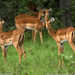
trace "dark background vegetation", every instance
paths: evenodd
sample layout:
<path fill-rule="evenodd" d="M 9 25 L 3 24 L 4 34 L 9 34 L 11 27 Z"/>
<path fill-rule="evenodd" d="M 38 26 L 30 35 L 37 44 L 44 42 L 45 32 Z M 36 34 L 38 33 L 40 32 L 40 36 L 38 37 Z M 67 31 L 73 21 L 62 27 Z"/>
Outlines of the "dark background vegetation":
<path fill-rule="evenodd" d="M 32 11 L 37 12 L 38 12 L 37 8 L 39 7 L 40 8 L 48 8 L 46 9 L 52 8 L 52 11 L 50 13 L 50 17 L 53 17 L 51 16 L 55 17 L 54 27 L 55 29 L 71 26 L 75 26 L 75 24 L 73 23 L 75 23 L 74 19 L 75 15 L 74 16 L 75 12 L 74 9 L 75 11 L 75 4 L 74 6 L 75 2 L 74 0 L 19 0 L 21 1 L 17 0 L 0 0 L 0 17 L 2 17 L 6 22 L 9 26 L 14 27 L 15 27 L 15 24 L 14 19 L 17 15 L 21 14 L 25 14 Z"/>

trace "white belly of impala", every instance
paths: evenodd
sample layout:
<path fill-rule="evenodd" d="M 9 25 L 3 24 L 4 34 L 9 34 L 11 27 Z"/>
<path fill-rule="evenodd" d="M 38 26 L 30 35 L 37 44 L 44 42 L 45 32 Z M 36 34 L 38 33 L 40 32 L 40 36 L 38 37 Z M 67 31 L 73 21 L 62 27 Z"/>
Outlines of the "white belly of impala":
<path fill-rule="evenodd" d="M 8 46 L 13 45 L 11 40 L 10 43 L 4 44 L 4 46 Z"/>
<path fill-rule="evenodd" d="M 36 30 L 34 28 L 36 25 L 36 23 L 26 23 L 25 26 L 26 24 L 26 29 L 32 30 Z"/>
<path fill-rule="evenodd" d="M 67 39 L 65 39 L 60 42 L 62 43 L 67 42 Z"/>
<path fill-rule="evenodd" d="M 65 39 L 60 42 L 60 47 L 63 47 L 63 43 L 67 42 L 67 39 Z"/>
<path fill-rule="evenodd" d="M 26 27 L 26 29 L 32 30 L 36 30 L 33 28 Z"/>

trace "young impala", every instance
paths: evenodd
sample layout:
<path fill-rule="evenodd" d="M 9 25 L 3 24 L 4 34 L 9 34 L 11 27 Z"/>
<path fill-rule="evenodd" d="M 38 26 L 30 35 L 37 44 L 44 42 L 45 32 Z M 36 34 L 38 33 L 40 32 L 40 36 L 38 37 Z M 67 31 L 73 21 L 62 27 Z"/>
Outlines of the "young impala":
<path fill-rule="evenodd" d="M 7 51 L 8 46 L 13 45 L 16 49 L 19 54 L 19 65 L 21 60 L 22 54 L 24 54 L 24 58 L 26 59 L 26 55 L 23 47 L 24 37 L 24 33 L 18 29 L 13 30 L 8 32 L 2 32 L 2 28 L 4 21 L 5 20 L 1 21 L 0 19 L 0 43 L 2 50 L 4 61 L 6 61 Z"/>
<path fill-rule="evenodd" d="M 38 18 L 33 18 L 31 17 L 29 18 L 29 17 L 23 17 L 23 18 L 21 18 L 15 22 L 15 25 L 16 25 L 17 29 L 20 29 L 20 30 L 25 31 L 25 28 L 30 30 L 35 30 L 35 34 L 34 34 L 34 43 L 35 43 L 36 35 L 38 31 L 40 35 L 41 42 L 44 42 L 42 41 L 42 30 L 44 28 L 45 24 L 44 24 L 40 21 L 41 16 L 43 16 L 44 15 L 44 11 L 43 10 L 39 10 L 39 15 L 38 15 Z M 19 16 L 15 17 L 15 19 Z M 52 11 L 50 10 L 51 8 L 50 8 L 49 11 Z M 48 11 L 47 12 L 48 12 Z M 48 14 L 48 13 L 47 13 Z"/>
<path fill-rule="evenodd" d="M 50 23 L 54 21 L 54 20 L 53 16 L 51 19 L 46 21 L 44 19 L 43 22 L 45 22 L 46 26 L 46 30 L 47 29 L 50 36 L 56 41 L 58 48 L 58 54 L 59 56 L 62 52 L 63 54 L 63 49 L 64 45 L 63 47 L 64 43 L 64 42 L 68 42 L 73 50 L 75 54 L 75 45 L 74 47 L 75 41 L 75 28 L 73 27 L 68 27 L 63 29 L 59 29 L 55 31 L 55 29 L 54 31 Z M 59 66 L 61 66 L 60 62 L 60 58 L 59 61 Z M 63 62 L 62 60 L 62 64 L 63 66 Z"/>

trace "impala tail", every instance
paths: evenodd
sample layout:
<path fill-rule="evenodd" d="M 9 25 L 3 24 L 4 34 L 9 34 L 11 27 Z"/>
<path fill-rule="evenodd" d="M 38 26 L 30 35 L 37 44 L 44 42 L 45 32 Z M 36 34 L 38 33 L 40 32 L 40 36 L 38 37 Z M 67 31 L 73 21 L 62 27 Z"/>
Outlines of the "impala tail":
<path fill-rule="evenodd" d="M 73 31 L 72 34 L 72 40 L 75 46 L 75 31 Z"/>
<path fill-rule="evenodd" d="M 20 35 L 19 37 L 18 44 L 19 42 L 19 46 L 20 44 L 21 46 L 24 41 L 24 35 Z"/>

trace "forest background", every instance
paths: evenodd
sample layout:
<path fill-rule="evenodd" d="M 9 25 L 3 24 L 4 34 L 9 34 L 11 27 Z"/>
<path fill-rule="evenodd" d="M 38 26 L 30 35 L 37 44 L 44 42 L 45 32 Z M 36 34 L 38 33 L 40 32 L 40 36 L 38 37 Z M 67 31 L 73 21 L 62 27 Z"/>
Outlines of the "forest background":
<path fill-rule="evenodd" d="M 75 19 L 74 21 L 75 17 L 75 14 L 74 16 L 75 12 L 74 9 L 75 11 L 75 4 L 74 6 L 75 2 L 74 0 L 19 0 L 21 1 L 15 0 L 1 0 L 0 3 L 0 17 L 1 17 L 6 21 L 9 26 L 13 27 L 15 24 L 14 19 L 17 15 L 21 14 L 25 14 L 29 12 L 34 12 L 32 11 L 37 12 L 38 12 L 37 8 L 42 8 L 40 9 L 45 8 L 47 9 L 52 8 L 52 11 L 50 13 L 50 17 L 49 20 L 52 16 L 55 17 L 55 20 L 53 28 L 54 26 L 55 29 L 71 26 L 75 26 Z"/>

